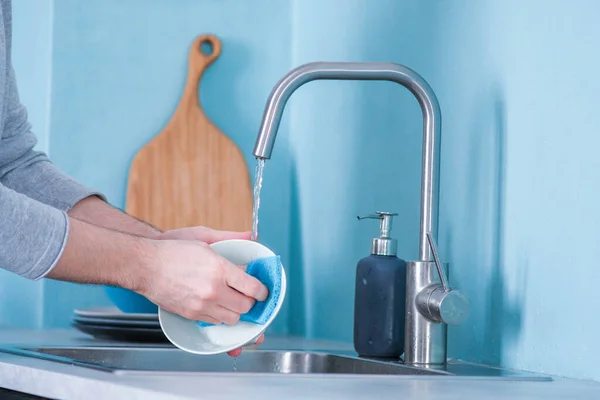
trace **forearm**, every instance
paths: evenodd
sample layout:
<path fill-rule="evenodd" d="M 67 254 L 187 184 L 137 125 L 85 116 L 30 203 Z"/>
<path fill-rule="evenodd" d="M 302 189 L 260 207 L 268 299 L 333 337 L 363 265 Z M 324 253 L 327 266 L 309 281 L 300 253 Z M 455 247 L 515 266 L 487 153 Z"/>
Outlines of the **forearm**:
<path fill-rule="evenodd" d="M 95 196 L 91 196 L 84 199 L 71 208 L 68 213 L 70 217 L 104 228 L 129 234 L 150 238 L 156 238 L 161 232 L 157 229 L 145 223 L 134 218 L 119 210 L 114 208 L 102 200 Z"/>
<path fill-rule="evenodd" d="M 139 290 L 143 285 L 146 267 L 154 260 L 155 247 L 150 239 L 142 238 L 100 227 L 69 217 L 69 229 L 67 241 L 61 256 L 56 266 L 45 276 L 52 279 L 88 284 L 111 285 L 123 287 L 133 290 Z"/>

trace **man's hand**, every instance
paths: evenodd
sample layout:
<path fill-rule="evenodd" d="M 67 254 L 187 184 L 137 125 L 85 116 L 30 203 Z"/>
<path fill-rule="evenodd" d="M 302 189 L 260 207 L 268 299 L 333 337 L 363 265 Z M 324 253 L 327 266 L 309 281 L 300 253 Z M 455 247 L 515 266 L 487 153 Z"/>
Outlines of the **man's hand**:
<path fill-rule="evenodd" d="M 204 227 L 191 227 L 187 228 L 177 229 L 158 234 L 158 240 L 197 240 L 209 244 L 224 240 L 235 239 L 240 239 L 251 240 L 251 232 L 220 231 Z M 242 353 L 242 349 L 238 348 L 227 353 L 233 357 L 237 357 Z M 261 344 L 264 340 L 264 334 L 259 337 L 256 344 Z"/>
<path fill-rule="evenodd" d="M 233 357 L 237 357 L 241 355 L 243 349 L 239 348 L 226 353 L 230 356 Z M 264 334 L 262 334 L 256 342 L 256 344 L 261 344 L 264 340 Z"/>
<path fill-rule="evenodd" d="M 245 273 L 243 268 L 230 262 L 213 251 L 207 244 L 200 241 L 174 240 L 155 241 L 157 259 L 155 263 L 150 264 L 141 287 L 137 291 L 165 309 L 189 319 L 205 321 L 214 324 L 224 323 L 232 325 L 238 322 L 240 315 L 248 312 L 256 300 L 263 301 L 268 297 L 268 290 L 259 280 Z"/>

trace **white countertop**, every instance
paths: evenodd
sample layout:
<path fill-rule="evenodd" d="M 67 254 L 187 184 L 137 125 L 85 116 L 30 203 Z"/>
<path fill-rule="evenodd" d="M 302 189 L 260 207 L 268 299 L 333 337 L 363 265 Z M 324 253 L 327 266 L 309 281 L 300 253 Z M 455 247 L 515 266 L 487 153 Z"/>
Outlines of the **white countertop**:
<path fill-rule="evenodd" d="M 231 373 L 177 376 L 167 374 L 163 376 L 119 375 L 76 366 L 8 354 L 0 353 L 0 387 L 55 399 L 126 399 L 130 400 L 139 399 L 233 399 L 237 400 L 278 398 L 285 399 L 375 399 L 380 398 L 417 399 L 463 399 L 567 399 L 571 400 L 600 398 L 600 383 L 565 379 L 553 377 L 554 381 L 513 381 L 469 379 L 441 376 L 368 376 L 364 375 L 340 376 L 318 376 L 306 374 L 237 374 Z M 96 341 L 74 330 L 43 330 L 39 331 L 3 330 L 0 334 L 0 345 L 58 345 L 62 346 L 109 345 L 114 343 Z M 294 348 L 345 350 L 349 349 L 347 344 L 295 339 Z M 267 338 L 264 347 L 279 348 L 277 343 L 288 343 L 288 338 Z"/>

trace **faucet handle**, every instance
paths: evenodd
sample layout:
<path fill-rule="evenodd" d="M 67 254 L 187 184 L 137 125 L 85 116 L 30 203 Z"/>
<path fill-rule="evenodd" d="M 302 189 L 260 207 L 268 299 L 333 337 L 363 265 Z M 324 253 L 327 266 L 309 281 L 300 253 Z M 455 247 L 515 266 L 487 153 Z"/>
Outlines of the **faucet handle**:
<path fill-rule="evenodd" d="M 449 289 L 448 291 L 444 291 L 442 286 L 438 285 L 433 285 L 421 291 L 417 296 L 416 302 L 418 310 L 427 318 L 436 322 L 442 322 L 451 325 L 460 325 L 465 321 L 470 313 L 470 302 L 468 298 L 459 291 L 454 289 Z"/>
<path fill-rule="evenodd" d="M 428 232 L 427 237 L 431 250 L 433 254 L 434 260 L 438 273 L 444 292 L 448 292 L 449 290 L 446 278 L 441 266 L 441 263 L 438 256 L 437 248 L 430 232 Z"/>
<path fill-rule="evenodd" d="M 421 291 L 417 296 L 417 307 L 424 316 L 436 322 L 442 322 L 451 325 L 458 325 L 463 323 L 467 318 L 470 312 L 470 303 L 469 299 L 457 290 L 449 288 L 448 284 L 439 259 L 435 243 L 430 233 L 427 233 L 427 238 L 433 254 L 435 263 L 440 279 L 441 285 L 432 285 Z"/>

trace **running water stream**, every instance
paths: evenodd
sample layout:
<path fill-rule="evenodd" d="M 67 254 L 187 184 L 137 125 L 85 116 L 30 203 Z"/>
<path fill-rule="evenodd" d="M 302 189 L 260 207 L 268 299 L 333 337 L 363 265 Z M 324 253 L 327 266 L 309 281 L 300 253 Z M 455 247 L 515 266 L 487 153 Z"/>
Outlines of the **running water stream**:
<path fill-rule="evenodd" d="M 263 171 L 265 163 L 265 159 L 261 158 L 257 158 L 257 162 L 255 172 L 255 182 L 253 195 L 254 197 L 252 223 L 252 228 L 251 241 L 258 241 L 258 226 L 259 220 L 258 216 L 260 204 L 260 193 L 262 185 Z"/>

